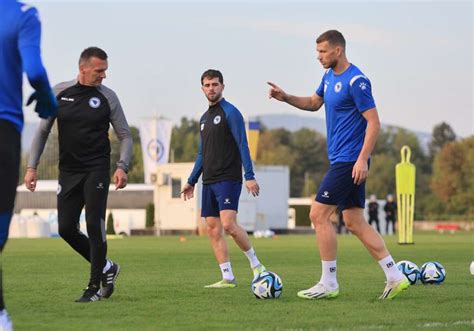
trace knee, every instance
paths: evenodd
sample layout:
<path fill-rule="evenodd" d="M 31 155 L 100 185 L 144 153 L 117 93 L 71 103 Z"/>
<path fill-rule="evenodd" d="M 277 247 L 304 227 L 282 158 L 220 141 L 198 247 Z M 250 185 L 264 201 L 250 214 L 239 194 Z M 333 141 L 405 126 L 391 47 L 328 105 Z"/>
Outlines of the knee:
<path fill-rule="evenodd" d="M 78 231 L 76 228 L 59 224 L 58 228 L 59 236 L 65 240 L 66 240 L 74 235 L 74 233 Z"/>
<path fill-rule="evenodd" d="M 217 238 L 221 235 L 221 231 L 222 231 L 220 227 L 216 226 L 207 226 L 207 232 L 209 237 L 212 238 Z"/>
<path fill-rule="evenodd" d="M 356 219 L 346 219 L 348 220 L 344 220 L 346 228 L 352 233 L 357 234 L 360 230 L 361 225 L 359 221 Z"/>
<path fill-rule="evenodd" d="M 316 210 L 311 210 L 309 216 L 310 219 L 315 228 L 317 228 L 323 225 L 330 223 L 329 218 L 320 212 Z"/>
<path fill-rule="evenodd" d="M 235 234 L 236 230 L 236 226 L 237 226 L 235 222 L 223 222 L 223 228 L 226 233 L 231 235 Z"/>

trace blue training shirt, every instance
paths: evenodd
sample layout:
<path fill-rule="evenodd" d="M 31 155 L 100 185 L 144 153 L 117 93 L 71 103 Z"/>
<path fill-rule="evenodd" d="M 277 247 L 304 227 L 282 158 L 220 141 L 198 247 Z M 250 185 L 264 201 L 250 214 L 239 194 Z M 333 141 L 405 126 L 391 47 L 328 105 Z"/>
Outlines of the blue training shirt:
<path fill-rule="evenodd" d="M 50 87 L 47 75 L 42 63 L 40 52 L 41 24 L 39 19 L 37 10 L 32 6 L 13 0 L 0 0 L 0 120 L 6 120 L 12 122 L 20 133 L 23 127 L 22 95 L 23 71 L 26 73 L 32 87 L 38 91 L 48 91 Z"/>
<path fill-rule="evenodd" d="M 351 64 L 342 74 L 336 75 L 331 68 L 325 74 L 316 92 L 324 100 L 326 119 L 328 154 L 329 160 L 331 164 L 338 162 L 352 162 L 357 160 L 363 145 L 367 125 L 367 121 L 362 115 L 363 112 L 376 107 L 372 94 L 370 81 L 355 65 Z"/>
<path fill-rule="evenodd" d="M 197 156 L 193 170 L 188 180 L 188 184 L 195 185 L 202 172 L 203 177 L 202 179 L 204 184 L 209 184 L 224 181 L 242 181 L 242 165 L 245 172 L 244 176 L 245 180 L 249 180 L 254 179 L 254 173 L 248 145 L 243 117 L 237 108 L 223 98 L 217 103 L 209 108 L 202 116 L 200 120 L 200 129 L 201 139 Z"/>

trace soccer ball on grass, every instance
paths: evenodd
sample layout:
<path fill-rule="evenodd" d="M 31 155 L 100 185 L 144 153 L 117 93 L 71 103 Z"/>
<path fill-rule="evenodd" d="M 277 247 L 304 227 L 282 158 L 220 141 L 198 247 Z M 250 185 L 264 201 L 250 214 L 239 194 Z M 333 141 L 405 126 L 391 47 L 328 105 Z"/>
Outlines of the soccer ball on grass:
<path fill-rule="evenodd" d="M 281 279 L 277 274 L 270 271 L 266 271 L 261 273 L 252 281 L 251 285 L 251 289 L 255 296 L 259 299 L 276 299 L 280 297 L 282 293 L 283 285 Z"/>

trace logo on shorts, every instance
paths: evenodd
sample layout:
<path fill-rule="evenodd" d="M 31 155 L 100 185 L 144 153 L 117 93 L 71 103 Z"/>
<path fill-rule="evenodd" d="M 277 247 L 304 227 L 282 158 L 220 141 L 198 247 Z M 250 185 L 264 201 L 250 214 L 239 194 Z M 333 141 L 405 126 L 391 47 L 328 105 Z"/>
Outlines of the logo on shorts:
<path fill-rule="evenodd" d="M 342 85 L 342 83 L 341 82 L 337 82 L 334 87 L 334 91 L 337 93 L 341 91 Z"/>
<path fill-rule="evenodd" d="M 101 182 L 99 183 L 98 184 L 96 188 L 99 189 L 103 189 L 104 187 L 103 183 Z"/>
<path fill-rule="evenodd" d="M 322 195 L 320 195 L 324 198 L 329 198 L 329 192 L 328 191 L 324 191 Z"/>
<path fill-rule="evenodd" d="M 57 190 L 57 194 L 58 196 L 61 192 L 62 188 L 60 184 L 58 184 Z"/>
<path fill-rule="evenodd" d="M 216 125 L 220 123 L 221 121 L 221 117 L 220 115 L 216 115 L 218 116 L 214 117 L 213 123 Z"/>
<path fill-rule="evenodd" d="M 96 109 L 100 107 L 101 103 L 100 99 L 96 97 L 93 97 L 89 99 L 89 103 L 90 107 L 94 108 Z"/>
<path fill-rule="evenodd" d="M 231 204 L 230 198 L 225 198 L 224 203 L 225 204 Z"/>

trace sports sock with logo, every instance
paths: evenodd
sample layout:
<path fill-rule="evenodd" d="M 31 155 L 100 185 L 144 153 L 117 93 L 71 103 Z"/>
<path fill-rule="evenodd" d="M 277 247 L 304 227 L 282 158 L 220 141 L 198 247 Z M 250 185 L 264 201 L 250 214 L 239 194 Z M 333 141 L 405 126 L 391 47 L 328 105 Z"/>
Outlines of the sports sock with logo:
<path fill-rule="evenodd" d="M 254 268 L 261 264 L 257 257 L 255 252 L 253 248 L 253 247 L 248 250 L 249 251 L 244 252 L 244 253 L 247 257 L 250 263 L 251 268 Z"/>
<path fill-rule="evenodd" d="M 322 273 L 321 277 L 320 282 L 330 289 L 334 289 L 338 288 L 337 275 L 336 260 L 330 261 L 325 261 L 321 260 L 322 266 Z"/>
<path fill-rule="evenodd" d="M 226 280 L 230 281 L 234 279 L 234 276 L 232 270 L 231 264 L 230 262 L 226 262 L 219 265 L 221 270 L 222 276 L 223 279 Z"/>
<path fill-rule="evenodd" d="M 396 281 L 400 281 L 404 276 L 402 272 L 397 267 L 395 262 L 391 256 L 392 255 L 388 255 L 388 256 L 378 261 L 379 264 L 383 270 L 385 274 L 387 281 L 391 282 Z"/>

